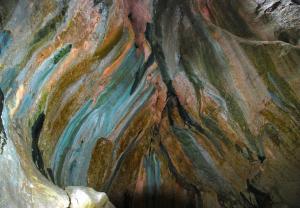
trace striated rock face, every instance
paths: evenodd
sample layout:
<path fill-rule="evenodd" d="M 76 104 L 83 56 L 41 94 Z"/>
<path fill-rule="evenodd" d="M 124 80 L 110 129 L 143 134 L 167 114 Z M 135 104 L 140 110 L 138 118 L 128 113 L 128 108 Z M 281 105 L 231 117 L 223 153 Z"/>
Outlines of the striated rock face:
<path fill-rule="evenodd" d="M 299 1 L 294 0 L 74 0 L 0 0 L 0 85 L 4 102 L 1 106 L 2 115 L 0 145 L 0 207 L 113 207 L 106 195 L 98 192 L 106 192 L 111 202 L 118 207 L 299 207 L 300 201 L 300 10 Z"/>

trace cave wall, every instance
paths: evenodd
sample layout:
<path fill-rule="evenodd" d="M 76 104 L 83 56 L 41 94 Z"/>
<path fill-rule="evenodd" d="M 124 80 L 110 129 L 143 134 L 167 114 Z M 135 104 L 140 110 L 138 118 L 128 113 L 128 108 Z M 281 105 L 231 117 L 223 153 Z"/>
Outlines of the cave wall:
<path fill-rule="evenodd" d="M 300 99 L 300 7 L 298 1 L 282 0 L 223 0 L 59 0 L 25 0 L 9 2 L 0 1 L 1 22 L 0 45 L 0 84 L 4 100 L 2 116 L 0 164 L 5 168 L 0 169 L 1 198 L 6 207 L 69 207 L 69 196 L 63 189 L 70 186 L 91 187 L 97 191 L 106 192 L 111 201 L 119 207 L 299 207 L 300 183 L 299 173 L 300 165 L 299 145 Z"/>

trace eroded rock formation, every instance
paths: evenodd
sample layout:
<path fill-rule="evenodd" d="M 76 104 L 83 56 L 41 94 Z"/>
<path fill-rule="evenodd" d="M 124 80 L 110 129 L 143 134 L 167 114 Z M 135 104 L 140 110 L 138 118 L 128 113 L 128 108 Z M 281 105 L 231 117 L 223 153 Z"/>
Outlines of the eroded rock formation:
<path fill-rule="evenodd" d="M 300 8 L 299 1 L 292 0 L 72 0 L 0 0 L 0 85 L 4 99 L 1 125 L 0 156 L 0 207 L 62 207 L 111 206 L 106 196 L 84 187 L 90 187 L 100 192 L 106 192 L 110 200 L 117 207 L 300 207 L 300 146 L 299 142 L 300 130 Z"/>

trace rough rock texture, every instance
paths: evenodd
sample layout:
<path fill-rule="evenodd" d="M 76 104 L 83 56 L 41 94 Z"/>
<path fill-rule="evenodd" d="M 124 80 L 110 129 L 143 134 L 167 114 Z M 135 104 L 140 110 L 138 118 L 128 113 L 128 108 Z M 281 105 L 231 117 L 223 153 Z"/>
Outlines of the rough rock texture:
<path fill-rule="evenodd" d="M 83 187 L 70 186 L 66 188 L 66 192 L 67 192 L 70 198 L 70 203 L 69 207 L 72 208 L 83 208 L 81 207 L 88 208 L 114 208 L 114 206 L 110 203 L 108 198 L 106 194 L 97 192 L 91 188 Z"/>
<path fill-rule="evenodd" d="M 300 48 L 300 6 L 298 0 L 72 0 L 21 0 L 10 1 L 0 0 L 0 84 L 4 99 L 1 128 L 0 183 L 0 207 L 68 207 L 72 201 L 83 208 L 92 199 L 97 201 L 97 194 L 84 198 L 92 189 L 81 188 L 76 192 L 70 192 L 70 186 L 87 186 L 106 193 L 115 207 L 300 207 Z"/>

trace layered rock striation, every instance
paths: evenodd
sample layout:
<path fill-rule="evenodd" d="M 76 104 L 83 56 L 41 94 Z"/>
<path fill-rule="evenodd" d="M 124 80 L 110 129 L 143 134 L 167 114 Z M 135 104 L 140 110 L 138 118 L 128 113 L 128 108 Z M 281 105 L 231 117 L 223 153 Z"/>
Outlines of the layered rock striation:
<path fill-rule="evenodd" d="M 117 207 L 299 207 L 300 181 L 300 129 L 300 6 L 298 1 L 282 0 L 117 0 L 25 0 L 6 1 L 0 0 L 0 85 L 4 99 L 2 115 L 0 150 L 0 186 L 0 207 L 75 207 L 112 206 L 105 195 L 93 191 L 106 192 L 110 200 Z"/>

